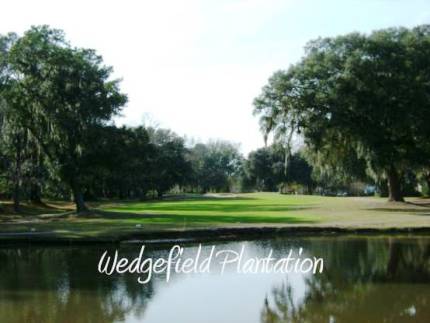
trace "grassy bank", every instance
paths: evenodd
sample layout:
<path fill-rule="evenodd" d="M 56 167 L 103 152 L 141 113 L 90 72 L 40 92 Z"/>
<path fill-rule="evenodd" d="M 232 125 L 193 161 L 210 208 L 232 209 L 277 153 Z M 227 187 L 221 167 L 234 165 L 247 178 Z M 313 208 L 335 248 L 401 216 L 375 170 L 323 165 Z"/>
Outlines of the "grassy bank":
<path fill-rule="evenodd" d="M 218 232 L 228 233 L 227 228 L 239 229 L 286 228 L 293 230 L 321 230 L 321 228 L 357 230 L 362 229 L 380 229 L 430 228 L 430 199 L 409 198 L 406 203 L 388 203 L 385 199 L 370 197 L 333 197 L 282 195 L 274 193 L 253 193 L 249 194 L 202 196 L 191 196 L 183 198 L 172 198 L 161 201 L 139 202 L 107 202 L 90 204 L 94 211 L 84 216 L 76 216 L 71 210 L 72 205 L 65 203 L 49 203 L 45 206 L 24 206 L 22 214 L 13 214 L 6 202 L 0 218 L 0 239 L 6 240 L 17 239 L 35 240 L 52 239 L 108 239 L 116 240 L 131 237 L 156 237 L 158 233 L 176 232 L 177 236 L 188 237 L 185 231 L 196 230 L 202 231 L 224 229 Z"/>

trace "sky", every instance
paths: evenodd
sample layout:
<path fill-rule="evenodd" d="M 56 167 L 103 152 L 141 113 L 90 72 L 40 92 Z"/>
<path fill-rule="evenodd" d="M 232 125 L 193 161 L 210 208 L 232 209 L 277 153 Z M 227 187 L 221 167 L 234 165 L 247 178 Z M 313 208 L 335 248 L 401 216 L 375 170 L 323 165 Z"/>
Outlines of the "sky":
<path fill-rule="evenodd" d="M 239 144 L 244 154 L 264 145 L 256 117 L 252 115 L 252 102 L 273 72 L 280 69 L 284 69 L 298 61 L 303 54 L 303 48 L 307 41 L 320 37 L 334 36 L 355 31 L 367 33 L 377 29 L 395 26 L 412 27 L 419 24 L 430 23 L 430 0 L 424 0 L 240 0 L 162 0 L 144 1 L 78 0 L 70 1 L 48 0 L 9 0 L 1 4 L 0 34 L 13 31 L 21 34 L 31 26 L 45 24 L 64 30 L 67 38 L 74 46 L 92 48 L 102 55 L 106 64 L 114 67 L 114 77 L 122 79 L 121 90 L 129 96 L 129 102 L 115 122 L 132 126 L 147 124 L 170 128 L 178 134 L 197 141 L 228 140 Z"/>

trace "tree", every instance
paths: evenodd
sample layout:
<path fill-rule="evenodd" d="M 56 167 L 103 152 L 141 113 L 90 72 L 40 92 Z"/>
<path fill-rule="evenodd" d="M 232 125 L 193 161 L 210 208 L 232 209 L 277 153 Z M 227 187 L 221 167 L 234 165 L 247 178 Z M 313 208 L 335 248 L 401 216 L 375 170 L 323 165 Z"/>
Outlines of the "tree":
<path fill-rule="evenodd" d="M 46 166 L 44 162 L 44 157 L 39 148 L 35 139 L 27 129 L 20 126 L 13 109 L 3 99 L 3 104 L 0 104 L 0 157 L 2 164 L 2 172 L 7 182 L 12 196 L 15 211 L 19 212 L 21 198 L 27 197 L 34 203 L 41 204 L 41 181 L 43 176 L 46 176 Z"/>
<path fill-rule="evenodd" d="M 155 153 L 155 147 L 149 143 L 149 135 L 145 128 L 141 127 L 118 127 L 110 125 L 106 126 L 93 127 L 89 138 L 95 143 L 86 153 L 83 157 L 86 164 L 85 180 L 86 194 L 87 198 L 137 198 L 144 199 L 148 191 L 151 187 L 150 178 L 150 174 L 152 167 L 151 163 Z"/>
<path fill-rule="evenodd" d="M 161 198 L 165 193 L 176 185 L 180 186 L 185 185 L 188 181 L 191 170 L 191 165 L 186 158 L 187 150 L 184 145 L 184 140 L 171 131 L 166 129 L 161 129 L 149 128 L 148 131 L 150 142 L 155 148 L 151 158 L 150 182 L 153 190 L 156 190 L 158 197 Z"/>
<path fill-rule="evenodd" d="M 222 192 L 229 192 L 237 184 L 242 168 L 243 159 L 240 153 L 237 145 L 224 141 L 214 141 L 206 144 L 198 143 L 190 150 L 189 159 L 191 161 L 193 172 L 192 177 L 192 184 L 197 190 L 205 193 L 209 191 Z"/>
<path fill-rule="evenodd" d="M 288 170 L 288 163 L 292 153 L 292 144 L 293 136 L 298 127 L 298 117 L 291 105 L 295 103 L 290 100 L 285 100 L 284 93 L 286 88 L 290 87 L 289 80 L 284 77 L 283 71 L 278 71 L 270 78 L 267 85 L 263 87 L 262 92 L 254 101 L 254 115 L 260 115 L 259 124 L 260 122 L 260 129 L 263 133 L 265 145 L 267 145 L 268 135 L 274 133 L 274 142 L 281 145 L 284 150 L 284 175 Z"/>
<path fill-rule="evenodd" d="M 286 176 L 286 183 L 293 183 L 298 184 L 303 186 L 308 194 L 312 194 L 315 183 L 312 177 L 313 168 L 302 155 L 304 154 L 300 151 L 292 154 L 290 160 Z"/>
<path fill-rule="evenodd" d="M 71 47 L 65 40 L 64 35 L 61 31 L 42 26 L 33 27 L 14 43 L 9 52 L 9 66 L 11 77 L 16 84 L 9 96 L 9 102 L 19 102 L 16 113 L 22 126 L 29 129 L 57 170 L 61 179 L 71 188 L 78 213 L 87 209 L 84 202 L 82 189 L 85 164 L 82 157 L 88 147 L 93 146 L 95 142 L 88 142 L 88 135 L 92 127 L 104 124 L 110 121 L 112 116 L 118 113 L 120 109 L 126 102 L 127 97 L 119 92 L 119 80 L 110 80 L 112 68 L 103 65 L 102 58 L 92 50 Z"/>
<path fill-rule="evenodd" d="M 321 193 L 326 194 L 335 194 L 338 190 L 350 192 L 351 184 L 359 182 L 364 183 L 375 184 L 368 174 L 366 161 L 362 158 L 358 158 L 356 152 L 351 146 L 345 145 L 337 145 L 332 142 L 330 146 L 325 146 L 321 147 L 317 150 L 305 149 L 302 150 L 302 155 L 312 167 L 312 177 L 315 183 L 318 187 Z"/>
<path fill-rule="evenodd" d="M 286 177 L 283 171 L 283 154 L 279 153 L 279 149 L 276 149 L 272 146 L 268 147 L 264 147 L 251 152 L 248 157 L 246 164 L 246 169 L 247 175 L 256 189 L 260 191 L 278 191 L 278 185 L 286 180 Z"/>
<path fill-rule="evenodd" d="M 24 128 L 20 127 L 16 115 L 15 110 L 21 108 L 18 100 L 6 100 L 15 89 L 17 82 L 11 78 L 10 67 L 8 63 L 9 59 L 9 53 L 10 49 L 16 41 L 17 37 L 15 34 L 11 33 L 5 36 L 0 36 L 0 141 L 1 153 L 0 155 L 4 172 L 6 176 L 6 182 L 11 183 L 11 187 L 14 209 L 17 213 L 19 211 L 23 178 L 23 172 L 24 164 L 28 158 L 29 142 L 30 140 L 28 131 Z"/>
<path fill-rule="evenodd" d="M 327 149 L 334 154 L 342 147 L 353 150 L 358 159 L 364 159 L 367 167 L 376 179 L 387 178 L 390 201 L 403 201 L 401 175 L 408 170 L 426 166 L 430 157 L 430 80 L 430 25 L 424 25 L 412 29 L 394 28 L 377 31 L 368 36 L 356 33 L 332 38 L 317 39 L 308 43 L 305 57 L 287 71 L 279 72 L 276 77 L 282 81 L 275 82 L 281 89 L 276 92 L 276 100 L 284 104 L 275 107 L 285 114 L 294 116 L 294 120 L 280 118 L 288 122 L 288 127 L 295 129 L 304 136 L 306 145 L 313 150 Z M 257 111 L 264 119 L 273 108 L 272 104 L 257 105 Z"/>
<path fill-rule="evenodd" d="M 262 191 L 273 191 L 282 190 L 282 187 L 287 188 L 289 184 L 297 184 L 303 186 L 308 193 L 312 193 L 314 183 L 311 176 L 312 172 L 312 168 L 305 159 L 300 151 L 292 154 L 289 158 L 289 163 L 286 174 L 284 167 L 284 148 L 278 144 L 274 144 L 268 147 L 261 148 L 251 152 L 246 163 L 246 172 L 254 187 Z"/>
<path fill-rule="evenodd" d="M 24 164 L 28 158 L 29 137 L 26 130 L 21 128 L 14 122 L 13 118 L 8 111 L 2 110 L 2 118 L 0 128 L 0 136 L 1 158 L 3 163 L 4 171 L 8 182 L 12 184 L 11 187 L 14 210 L 18 213 L 20 206 L 21 192 L 23 181 L 23 172 Z"/>

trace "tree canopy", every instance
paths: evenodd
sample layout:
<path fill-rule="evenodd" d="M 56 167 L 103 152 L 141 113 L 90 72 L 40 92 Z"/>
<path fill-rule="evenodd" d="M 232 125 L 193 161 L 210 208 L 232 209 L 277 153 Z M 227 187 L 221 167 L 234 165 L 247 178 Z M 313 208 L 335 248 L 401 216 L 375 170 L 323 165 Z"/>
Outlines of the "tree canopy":
<path fill-rule="evenodd" d="M 7 90 L 3 91 L 3 96 L 13 112 L 16 124 L 28 130 L 42 148 L 52 164 L 57 168 L 59 176 L 72 189 L 78 211 L 85 211 L 86 207 L 83 200 L 82 191 L 83 156 L 90 145 L 95 143 L 88 143 L 89 133 L 93 127 L 110 121 L 112 116 L 118 113 L 127 100 L 126 96 L 119 91 L 118 80 L 110 80 L 112 68 L 103 65 L 101 57 L 92 50 L 71 47 L 66 41 L 62 32 L 45 26 L 34 27 L 15 39 L 4 57 L 7 79 L 4 83 Z"/>
<path fill-rule="evenodd" d="M 367 170 L 377 179 L 386 178 L 388 182 L 390 200 L 399 201 L 403 200 L 401 182 L 403 174 L 409 169 L 428 168 L 430 155 L 430 70 L 430 25 L 423 25 L 412 29 L 394 28 L 376 31 L 368 35 L 356 33 L 332 38 L 321 38 L 307 43 L 305 55 L 302 60 L 285 71 L 279 71 L 275 73 L 264 88 L 262 93 L 255 101 L 255 113 L 258 114 L 266 132 L 272 132 L 284 127 L 291 129 L 302 135 L 308 148 L 318 152 L 326 151 L 340 160 L 349 155 L 341 151 L 352 151 L 358 160 L 365 161 Z"/>
<path fill-rule="evenodd" d="M 91 49 L 77 48 L 68 43 L 62 31 L 43 26 L 32 27 L 21 36 L 11 33 L 0 37 L 0 191 L 2 196 L 13 199 L 16 212 L 20 210 L 20 200 L 27 199 L 42 204 L 42 197 L 67 199 L 73 197 L 78 213 L 87 210 L 84 200 L 104 198 L 137 199 L 161 197 L 169 192 L 227 192 L 260 190 L 293 193 L 334 193 L 348 183 L 375 184 L 382 193 L 387 184 L 390 200 L 402 200 L 404 193 L 414 193 L 419 177 L 430 188 L 430 26 L 424 25 L 412 29 L 394 28 L 372 32 L 369 36 L 357 33 L 331 38 L 321 38 L 307 43 L 305 57 L 288 69 L 275 72 L 254 102 L 264 136 L 273 134 L 274 144 L 252 151 L 246 159 L 241 153 L 239 145 L 224 141 L 192 144 L 168 129 L 145 126 L 130 127 L 116 125 L 114 120 L 128 100 L 120 88 L 120 80 L 112 78 L 112 67 L 105 65 L 101 56 Z M 293 147 L 293 140 L 303 136 L 304 147 Z"/>

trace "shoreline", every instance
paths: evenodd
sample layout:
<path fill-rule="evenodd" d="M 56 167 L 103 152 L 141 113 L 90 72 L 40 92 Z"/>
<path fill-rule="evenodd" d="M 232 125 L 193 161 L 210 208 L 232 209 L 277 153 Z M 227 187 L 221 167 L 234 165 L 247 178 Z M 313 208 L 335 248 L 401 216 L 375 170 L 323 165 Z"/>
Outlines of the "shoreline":
<path fill-rule="evenodd" d="M 368 236 L 381 235 L 430 235 L 430 227 L 387 227 L 383 228 L 367 227 L 311 226 L 296 226 L 276 227 L 267 226 L 263 227 L 223 227 L 200 229 L 148 231 L 144 232 L 132 232 L 115 236 L 90 237 L 86 236 L 76 237 L 68 237 L 62 236 L 54 232 L 38 232 L 0 233 L 0 245 L 23 244 L 51 244 L 55 245 L 92 244 L 132 244 L 136 243 L 155 244 L 188 243 L 218 241 L 225 241 L 266 239 L 289 236 L 294 237 L 357 236 L 370 235 Z"/>

